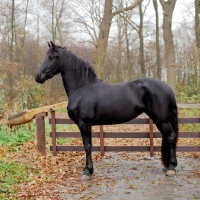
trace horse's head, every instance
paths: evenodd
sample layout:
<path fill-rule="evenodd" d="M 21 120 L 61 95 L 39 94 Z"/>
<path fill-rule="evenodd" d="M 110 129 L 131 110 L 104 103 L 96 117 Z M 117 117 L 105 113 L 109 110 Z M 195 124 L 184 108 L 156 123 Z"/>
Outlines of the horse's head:
<path fill-rule="evenodd" d="M 61 57 L 63 53 L 64 50 L 65 49 L 59 46 L 57 46 L 51 42 L 49 44 L 48 42 L 49 49 L 47 52 L 46 56 L 41 66 L 38 70 L 35 76 L 35 78 L 36 82 L 40 83 L 44 83 L 47 80 L 51 78 L 55 75 L 61 72 L 61 66 L 62 62 Z"/>

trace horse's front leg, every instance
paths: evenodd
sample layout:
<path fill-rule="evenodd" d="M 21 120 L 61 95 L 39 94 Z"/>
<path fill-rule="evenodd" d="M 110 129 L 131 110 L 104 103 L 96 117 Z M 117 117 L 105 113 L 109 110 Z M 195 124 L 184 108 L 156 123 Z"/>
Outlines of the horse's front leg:
<path fill-rule="evenodd" d="M 84 144 L 84 148 L 86 153 L 86 165 L 84 169 L 82 170 L 84 171 L 82 177 L 82 178 L 87 179 L 89 179 L 93 173 L 94 168 L 93 170 L 92 153 L 92 145 L 91 130 L 91 126 L 83 122 L 82 122 L 78 124 L 81 133 L 83 144 Z"/>

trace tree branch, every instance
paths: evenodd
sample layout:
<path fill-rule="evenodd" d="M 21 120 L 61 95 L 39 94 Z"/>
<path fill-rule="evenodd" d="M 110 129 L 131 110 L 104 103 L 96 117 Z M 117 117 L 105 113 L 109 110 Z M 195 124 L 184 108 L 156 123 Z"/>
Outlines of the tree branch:
<path fill-rule="evenodd" d="M 118 10 L 112 13 L 113 17 L 116 15 L 122 13 L 120 12 L 124 12 L 130 10 L 134 8 L 144 0 L 138 0 L 136 1 L 132 4 L 132 5 Z"/>

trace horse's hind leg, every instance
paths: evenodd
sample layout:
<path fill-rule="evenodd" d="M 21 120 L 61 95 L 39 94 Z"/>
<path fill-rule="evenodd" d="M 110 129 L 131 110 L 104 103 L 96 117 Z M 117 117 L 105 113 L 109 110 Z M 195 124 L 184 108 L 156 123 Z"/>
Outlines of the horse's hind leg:
<path fill-rule="evenodd" d="M 93 173 L 93 169 L 92 154 L 92 145 L 91 130 L 91 126 L 86 124 L 83 122 L 79 123 L 78 125 L 81 132 L 82 140 L 83 142 L 86 155 L 86 165 L 84 169 L 82 170 L 84 171 L 82 177 L 84 179 L 89 179 L 90 177 Z"/>
<path fill-rule="evenodd" d="M 167 171 L 167 167 L 169 164 L 169 156 L 167 152 L 167 149 L 169 149 L 169 145 L 168 142 L 167 142 L 165 137 L 162 137 L 162 138 L 161 153 L 163 165 L 164 165 L 164 169 L 162 169 L 166 172 Z"/>
<path fill-rule="evenodd" d="M 167 171 L 166 175 L 173 176 L 175 173 L 175 167 L 177 166 L 176 151 L 176 145 L 177 137 L 170 123 L 160 123 L 162 124 L 157 124 L 158 129 L 159 129 L 162 134 L 163 139 L 162 142 L 161 153 L 162 151 L 162 159 L 164 166 L 165 167 Z"/>

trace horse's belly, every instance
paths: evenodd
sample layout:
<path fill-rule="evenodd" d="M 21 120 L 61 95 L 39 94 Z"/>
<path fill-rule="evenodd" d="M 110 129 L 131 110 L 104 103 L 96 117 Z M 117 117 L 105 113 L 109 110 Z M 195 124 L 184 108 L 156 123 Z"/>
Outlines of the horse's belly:
<path fill-rule="evenodd" d="M 97 111 L 95 115 L 95 119 L 93 123 L 95 125 L 99 125 L 103 124 L 104 125 L 113 124 L 117 124 L 126 122 L 136 117 L 143 112 L 142 109 L 135 106 L 129 105 L 119 105 L 117 106 L 111 105 L 106 107 L 102 107 L 99 109 L 97 109 Z"/>

